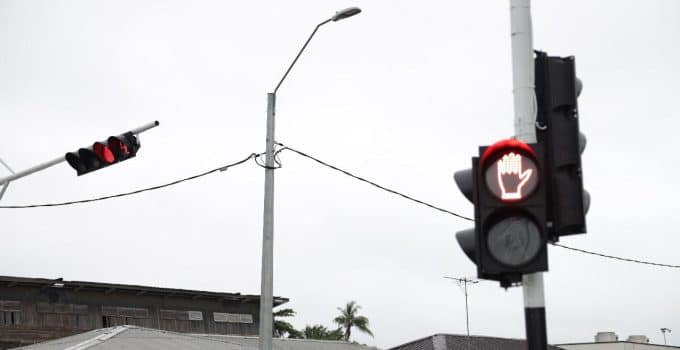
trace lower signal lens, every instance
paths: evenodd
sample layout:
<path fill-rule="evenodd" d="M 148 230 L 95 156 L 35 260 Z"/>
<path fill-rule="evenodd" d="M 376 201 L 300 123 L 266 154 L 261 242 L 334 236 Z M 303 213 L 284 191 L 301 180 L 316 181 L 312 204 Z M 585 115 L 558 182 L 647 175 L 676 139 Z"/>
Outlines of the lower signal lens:
<path fill-rule="evenodd" d="M 538 254 L 543 244 L 540 232 L 537 226 L 531 219 L 521 216 L 505 218 L 492 226 L 488 233 L 487 242 L 490 253 L 496 260 L 505 265 L 512 266 L 520 266 L 531 262 Z"/>

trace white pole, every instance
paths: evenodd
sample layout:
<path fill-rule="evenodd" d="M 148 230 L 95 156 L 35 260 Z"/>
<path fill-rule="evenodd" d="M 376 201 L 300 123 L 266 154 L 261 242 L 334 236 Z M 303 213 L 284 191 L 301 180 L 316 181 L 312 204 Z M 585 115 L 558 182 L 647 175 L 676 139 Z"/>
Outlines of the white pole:
<path fill-rule="evenodd" d="M 274 185 L 274 173 L 275 109 L 276 97 L 275 93 L 268 93 L 267 97 L 266 146 L 265 173 L 265 190 L 264 203 L 263 226 L 262 256 L 261 277 L 260 315 L 259 324 L 259 350 L 272 350 L 273 320 L 273 253 Z"/>
<path fill-rule="evenodd" d="M 18 172 L 4 178 L 0 179 L 0 184 L 8 183 L 12 181 L 26 176 L 45 169 L 60 163 L 66 160 L 64 155 L 54 159 L 40 164 L 24 170 Z"/>
<path fill-rule="evenodd" d="M 137 128 L 130 130 L 129 132 L 136 135 L 143 132 L 155 127 L 159 125 L 159 121 L 154 121 L 147 124 L 141 126 Z"/>
<path fill-rule="evenodd" d="M 513 84 L 514 106 L 514 121 L 515 135 L 518 140 L 528 143 L 532 143 L 536 142 L 535 128 L 535 114 L 534 69 L 531 16 L 530 11 L 530 0 L 511 0 L 511 30 L 512 52 Z"/>
<path fill-rule="evenodd" d="M 535 126 L 536 108 L 534 85 L 534 68 L 532 34 L 532 26 L 530 8 L 530 0 L 510 0 L 513 80 L 514 110 L 514 124 L 516 139 L 528 143 L 536 142 Z M 526 330 L 528 346 L 528 350 L 545 350 L 547 346 L 547 334 L 545 320 L 545 305 L 543 276 L 542 272 L 523 275 L 523 297 L 524 301 Z"/>

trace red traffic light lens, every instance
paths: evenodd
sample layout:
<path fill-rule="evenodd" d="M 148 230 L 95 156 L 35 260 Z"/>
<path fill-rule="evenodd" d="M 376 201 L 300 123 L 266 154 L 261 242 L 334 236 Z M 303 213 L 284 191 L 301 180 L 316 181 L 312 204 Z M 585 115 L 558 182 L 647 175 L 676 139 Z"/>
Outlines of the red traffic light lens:
<path fill-rule="evenodd" d="M 482 157 L 484 176 L 486 187 L 494 196 L 503 201 L 508 202 L 516 202 L 525 199 L 533 193 L 538 186 L 539 180 L 539 171 L 536 160 L 536 155 L 533 149 L 528 145 L 520 141 L 514 139 L 501 141 L 487 148 Z"/>
<path fill-rule="evenodd" d="M 513 150 L 509 150 L 499 154 L 498 158 L 485 169 L 485 179 L 486 185 L 490 192 L 498 198 L 504 201 L 520 201 L 528 197 L 538 187 L 538 169 L 536 164 L 533 159 Z"/>
<path fill-rule="evenodd" d="M 99 160 L 108 164 L 114 163 L 115 159 L 115 158 L 112 152 L 109 148 L 109 147 L 102 143 L 98 142 L 96 142 L 93 146 L 93 150 Z"/>

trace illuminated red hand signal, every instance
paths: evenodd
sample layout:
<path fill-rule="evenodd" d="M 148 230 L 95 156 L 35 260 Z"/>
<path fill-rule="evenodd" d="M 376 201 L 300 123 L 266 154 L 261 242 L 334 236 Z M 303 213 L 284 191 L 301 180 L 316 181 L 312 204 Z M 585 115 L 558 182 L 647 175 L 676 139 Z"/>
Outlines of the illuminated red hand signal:
<path fill-rule="evenodd" d="M 522 199 L 522 189 L 530 179 L 533 173 L 532 169 L 522 170 L 522 155 L 512 152 L 504 155 L 497 163 L 497 174 L 498 184 L 501 190 L 501 199 L 506 200 L 515 200 Z"/>

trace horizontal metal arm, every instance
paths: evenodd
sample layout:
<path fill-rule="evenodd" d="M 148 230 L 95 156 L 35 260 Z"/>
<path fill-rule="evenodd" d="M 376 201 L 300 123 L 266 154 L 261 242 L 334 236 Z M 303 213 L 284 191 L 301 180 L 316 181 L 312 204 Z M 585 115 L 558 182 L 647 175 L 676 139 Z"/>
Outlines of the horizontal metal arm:
<path fill-rule="evenodd" d="M 150 129 L 158 126 L 159 125 L 159 121 L 154 121 L 134 129 L 130 131 L 131 133 L 136 135 L 137 134 L 141 133 Z"/>
<path fill-rule="evenodd" d="M 60 157 L 30 168 L 13 174 L 7 177 L 0 179 L 0 184 L 4 184 L 31 174 L 45 169 L 60 163 L 66 160 L 64 156 Z"/>

